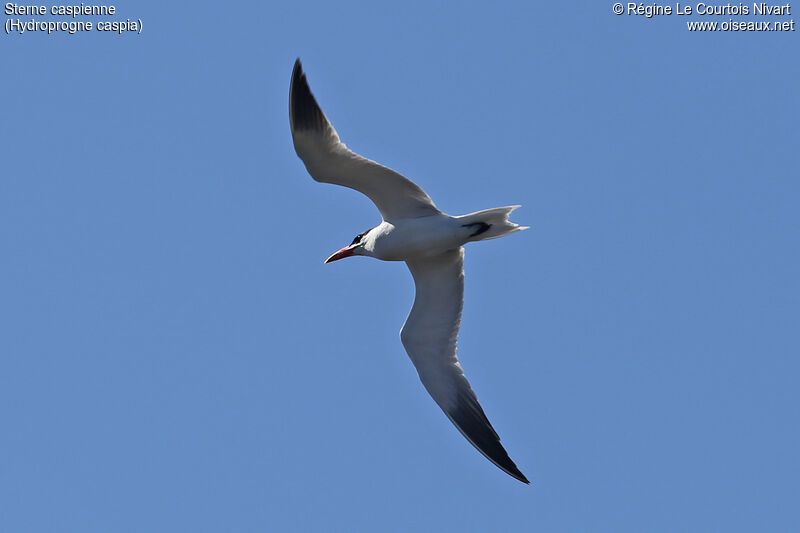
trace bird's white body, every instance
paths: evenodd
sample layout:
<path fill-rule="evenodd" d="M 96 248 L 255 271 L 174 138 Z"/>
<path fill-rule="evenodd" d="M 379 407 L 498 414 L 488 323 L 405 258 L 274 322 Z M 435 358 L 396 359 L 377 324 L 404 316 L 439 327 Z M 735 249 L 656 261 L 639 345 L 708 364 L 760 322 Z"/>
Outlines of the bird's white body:
<path fill-rule="evenodd" d="M 365 255 L 387 261 L 403 261 L 434 256 L 447 251 L 456 249 L 471 241 L 492 239 L 528 228 L 507 222 L 507 215 L 519 206 L 507 206 L 478 212 L 461 216 L 452 216 L 442 213 L 413 218 L 398 218 L 390 222 L 385 220 L 362 237 L 363 248 L 355 251 L 353 255 Z M 475 233 L 481 229 L 480 224 L 486 224 L 491 226 L 478 234 Z"/>
<path fill-rule="evenodd" d="M 376 205 L 383 219 L 379 225 L 357 236 L 351 244 L 330 256 L 328 262 L 354 255 L 364 255 L 387 261 L 405 261 L 414 278 L 416 290 L 414 305 L 401 331 L 401 341 L 413 363 L 425 388 L 463 435 L 492 462 L 510 475 L 524 482 L 529 482 L 509 457 L 479 404 L 458 360 L 456 347 L 463 303 L 464 277 L 463 267 L 464 243 L 501 237 L 527 228 L 508 221 L 509 214 L 519 206 L 498 207 L 461 216 L 450 216 L 438 210 L 429 196 L 416 184 L 394 171 L 348 150 L 314 99 L 299 61 L 295 63 L 290 92 L 290 119 L 295 150 L 314 179 L 355 189 L 369 197 Z"/>
<path fill-rule="evenodd" d="M 467 242 L 473 230 L 464 227 L 456 218 L 442 213 L 424 217 L 394 220 L 394 223 L 384 221 L 376 227 L 369 231 L 364 238 L 364 254 L 384 261 L 406 261 L 411 259 L 428 257 L 450 250 L 458 248 Z"/>

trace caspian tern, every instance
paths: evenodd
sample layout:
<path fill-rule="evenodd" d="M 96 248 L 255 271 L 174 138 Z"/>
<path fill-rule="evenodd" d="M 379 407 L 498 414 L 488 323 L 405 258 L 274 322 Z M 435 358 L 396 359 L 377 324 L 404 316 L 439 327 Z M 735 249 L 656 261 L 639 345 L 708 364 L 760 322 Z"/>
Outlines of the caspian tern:
<path fill-rule="evenodd" d="M 290 91 L 290 123 L 295 150 L 314 180 L 344 186 L 362 192 L 375 203 L 383 219 L 379 225 L 356 236 L 352 243 L 331 255 L 326 263 L 352 256 L 363 255 L 386 261 L 405 261 L 415 281 L 416 291 L 414 304 L 400 333 L 401 341 L 414 365 L 425 388 L 461 433 L 486 457 L 506 473 L 525 483 L 530 483 L 509 457 L 478 401 L 457 358 L 456 348 L 463 303 L 464 277 L 463 267 L 464 243 L 497 238 L 529 228 L 508 221 L 509 214 L 519 206 L 500 207 L 460 216 L 450 216 L 438 210 L 429 196 L 417 185 L 398 173 L 351 151 L 341 142 L 337 133 L 322 111 L 310 89 L 299 58 L 293 68 Z"/>

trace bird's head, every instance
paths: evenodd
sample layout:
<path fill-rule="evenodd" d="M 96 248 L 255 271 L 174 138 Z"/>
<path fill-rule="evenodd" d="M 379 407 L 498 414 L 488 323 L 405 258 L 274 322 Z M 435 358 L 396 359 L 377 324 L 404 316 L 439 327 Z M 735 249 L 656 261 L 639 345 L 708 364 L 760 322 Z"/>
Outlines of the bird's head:
<path fill-rule="evenodd" d="M 365 248 L 366 240 L 365 238 L 371 230 L 366 230 L 355 237 L 351 244 L 337 251 L 325 260 L 326 264 L 334 261 L 355 255 L 369 255 L 369 252 Z"/>

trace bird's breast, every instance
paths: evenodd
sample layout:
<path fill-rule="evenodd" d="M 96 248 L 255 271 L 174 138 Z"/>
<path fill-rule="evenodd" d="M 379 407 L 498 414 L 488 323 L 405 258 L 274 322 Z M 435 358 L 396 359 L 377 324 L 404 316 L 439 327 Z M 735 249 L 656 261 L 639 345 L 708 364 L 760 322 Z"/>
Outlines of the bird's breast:
<path fill-rule="evenodd" d="M 402 220 L 392 223 L 384 222 L 374 230 L 372 253 L 378 259 L 389 261 L 405 261 L 411 259 L 435 255 L 457 248 L 466 242 L 465 233 L 459 223 L 452 217 L 443 214 L 433 216 Z"/>

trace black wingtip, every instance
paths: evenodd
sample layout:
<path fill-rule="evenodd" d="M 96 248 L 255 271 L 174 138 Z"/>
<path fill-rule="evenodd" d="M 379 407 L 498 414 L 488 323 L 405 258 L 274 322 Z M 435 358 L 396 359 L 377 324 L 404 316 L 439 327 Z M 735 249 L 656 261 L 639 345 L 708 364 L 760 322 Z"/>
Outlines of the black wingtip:
<path fill-rule="evenodd" d="M 524 483 L 529 485 L 530 481 L 526 477 L 516 466 L 511 459 L 507 457 L 508 461 L 502 465 L 502 469 L 508 474 L 512 477 Z"/>
<path fill-rule="evenodd" d="M 299 57 L 294 64 L 290 88 L 290 115 L 291 125 L 294 131 L 309 130 L 313 130 L 324 131 L 327 120 L 324 115 L 311 91 Z"/>
<path fill-rule="evenodd" d="M 298 57 L 295 62 L 294 65 L 292 75 L 292 83 L 293 85 L 295 79 L 298 77 L 303 75 L 302 64 L 300 58 Z"/>
<path fill-rule="evenodd" d="M 512 477 L 526 484 L 531 484 L 525 475 L 521 472 L 503 447 L 497 434 L 483 411 L 474 394 L 470 392 L 459 394 L 458 406 L 446 413 L 454 424 L 473 446 L 498 467 Z"/>

